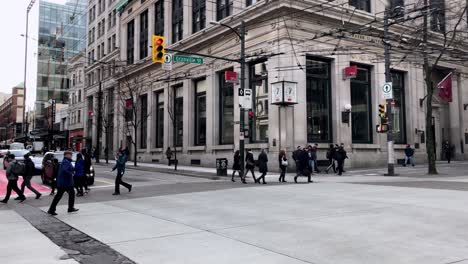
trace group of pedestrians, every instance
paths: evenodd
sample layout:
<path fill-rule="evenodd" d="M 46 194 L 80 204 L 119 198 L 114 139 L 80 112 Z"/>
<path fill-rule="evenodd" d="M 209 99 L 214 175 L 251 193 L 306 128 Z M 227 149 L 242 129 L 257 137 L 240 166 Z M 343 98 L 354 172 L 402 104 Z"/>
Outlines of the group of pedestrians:
<path fill-rule="evenodd" d="M 250 173 L 255 183 L 261 184 L 259 183 L 267 184 L 265 179 L 268 172 L 268 156 L 265 150 L 263 148 L 256 161 L 253 152 L 247 148 L 245 158 L 245 173 L 241 176 L 241 162 L 239 149 L 234 154 L 233 161 L 231 181 L 235 182 L 236 173 L 241 179 L 242 183 L 246 184 L 246 176 Z M 298 146 L 296 150 L 292 153 L 292 157 L 295 162 L 296 168 L 296 175 L 293 180 L 297 183 L 298 177 L 303 176 L 307 177 L 309 182 L 313 182 L 311 178 L 313 172 L 320 173 L 317 160 L 318 144 L 315 144 L 304 147 Z M 331 167 L 340 176 L 344 171 L 344 160 L 348 158 L 345 150 L 344 149 L 344 144 L 336 145 L 331 144 L 327 152 L 327 158 L 330 163 L 326 170 L 327 174 Z M 281 174 L 280 172 L 279 182 L 287 182 L 285 178 L 287 169 L 290 165 L 288 161 L 287 155 L 285 150 L 280 150 L 278 157 L 278 163 Z M 260 177 L 256 178 L 255 173 L 256 166 L 261 174 Z"/>
<path fill-rule="evenodd" d="M 27 199 L 24 193 L 26 187 L 36 194 L 36 199 L 39 199 L 41 197 L 41 193 L 36 190 L 31 184 L 31 180 L 34 174 L 35 166 L 31 159 L 29 154 L 24 155 L 24 163 L 22 164 L 17 161 L 14 154 L 8 154 L 7 160 L 8 165 L 6 169 L 6 175 L 8 182 L 6 195 L 2 201 L 0 202 L 6 204 L 9 200 L 12 190 L 19 196 L 14 199 L 22 202 Z M 22 176 L 23 181 L 19 189 L 18 185 L 19 176 Z"/>

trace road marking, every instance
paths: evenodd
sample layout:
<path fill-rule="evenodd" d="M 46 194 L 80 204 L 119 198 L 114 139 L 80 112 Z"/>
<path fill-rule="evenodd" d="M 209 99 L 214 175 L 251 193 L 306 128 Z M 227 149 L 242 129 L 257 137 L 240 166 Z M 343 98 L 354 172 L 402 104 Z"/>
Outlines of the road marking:
<path fill-rule="evenodd" d="M 103 180 L 101 179 L 95 179 L 95 182 L 99 182 L 107 184 L 114 185 L 114 182 L 110 181 Z"/>

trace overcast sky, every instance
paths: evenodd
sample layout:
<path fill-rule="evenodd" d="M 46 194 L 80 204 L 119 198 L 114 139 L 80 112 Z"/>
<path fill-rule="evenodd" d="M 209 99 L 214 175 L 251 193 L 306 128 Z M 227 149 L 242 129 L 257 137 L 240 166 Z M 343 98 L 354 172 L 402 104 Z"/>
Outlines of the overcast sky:
<path fill-rule="evenodd" d="M 3 4 L 9 3 L 3 7 L 5 7 L 4 11 L 0 17 L 0 30 L 2 37 L 0 44 L 0 92 L 11 93 L 11 88 L 24 81 L 24 66 L 25 38 L 20 35 L 25 34 L 26 16 L 26 10 L 31 0 L 2 0 Z M 31 107 L 34 105 L 36 89 L 37 53 L 38 24 L 39 1 L 43 0 L 37 0 L 33 8 L 30 13 L 29 20 L 28 64 L 27 69 L 27 105 Z M 50 0 L 50 2 L 65 3 L 65 0 Z"/>

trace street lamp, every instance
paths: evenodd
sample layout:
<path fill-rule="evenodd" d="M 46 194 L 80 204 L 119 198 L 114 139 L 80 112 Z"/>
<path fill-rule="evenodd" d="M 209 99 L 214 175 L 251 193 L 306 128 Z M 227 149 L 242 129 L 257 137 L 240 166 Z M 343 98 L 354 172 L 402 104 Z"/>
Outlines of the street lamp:
<path fill-rule="evenodd" d="M 28 30 L 29 18 L 29 14 L 36 0 L 31 0 L 27 8 L 26 15 L 26 22 L 25 41 L 25 53 L 24 74 L 24 79 L 23 86 L 24 84 L 23 94 L 24 98 L 23 103 L 23 115 L 22 130 L 25 136 L 26 136 L 27 133 L 25 123 L 26 125 L 26 119 L 25 121 L 26 115 L 26 98 L 27 90 L 26 86 L 27 76 L 27 62 L 28 42 Z"/>
<path fill-rule="evenodd" d="M 240 57 L 239 62 L 241 67 L 240 82 L 240 89 L 244 95 L 245 87 L 245 23 L 242 19 L 240 26 L 239 32 L 230 26 L 216 21 L 210 21 L 210 24 L 215 25 L 222 26 L 228 28 L 238 36 L 240 40 Z M 240 130 L 239 145 L 241 172 L 242 177 L 244 176 L 245 160 L 244 158 L 245 152 L 244 134 L 245 118 L 244 109 L 242 105 L 240 108 Z"/>

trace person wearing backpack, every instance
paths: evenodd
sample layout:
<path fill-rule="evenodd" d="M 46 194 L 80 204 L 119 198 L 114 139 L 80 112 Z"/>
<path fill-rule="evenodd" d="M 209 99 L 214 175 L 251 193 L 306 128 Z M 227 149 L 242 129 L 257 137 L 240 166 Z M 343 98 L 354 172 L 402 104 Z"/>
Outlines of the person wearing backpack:
<path fill-rule="evenodd" d="M 8 201 L 10 197 L 11 193 L 12 190 L 16 192 L 19 197 L 18 201 L 19 199 L 22 203 L 26 198 L 21 190 L 17 187 L 18 176 L 23 173 L 24 169 L 22 165 L 15 160 L 15 155 L 13 154 L 9 154 L 8 161 L 8 166 L 6 170 L 6 176 L 8 180 L 7 191 L 5 198 L 1 201 L 0 202 L 6 204 Z"/>
<path fill-rule="evenodd" d="M 35 166 L 32 160 L 31 159 L 29 154 L 25 154 L 24 157 L 24 167 L 25 165 L 23 176 L 23 182 L 21 185 L 21 192 L 25 193 L 24 192 L 26 186 L 29 190 L 30 190 L 36 194 L 36 199 L 38 199 L 41 197 L 41 193 L 36 190 L 31 184 L 31 180 L 34 174 Z M 14 200 L 19 200 L 20 197 L 19 197 Z"/>

